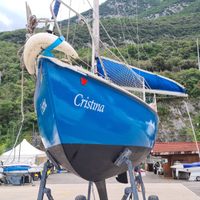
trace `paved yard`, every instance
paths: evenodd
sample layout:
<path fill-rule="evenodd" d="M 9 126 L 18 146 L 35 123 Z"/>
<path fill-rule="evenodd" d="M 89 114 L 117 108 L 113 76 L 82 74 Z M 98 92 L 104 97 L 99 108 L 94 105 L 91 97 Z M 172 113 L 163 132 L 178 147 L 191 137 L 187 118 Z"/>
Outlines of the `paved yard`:
<path fill-rule="evenodd" d="M 147 175 L 143 178 L 145 186 L 146 192 L 146 199 L 150 195 L 157 195 L 160 200 L 200 200 L 200 182 L 190 182 L 183 180 L 164 179 L 161 177 L 152 173 L 153 172 L 147 172 Z M 47 183 L 46 187 L 51 189 L 54 200 L 74 200 L 76 196 L 81 194 L 87 196 L 88 182 L 70 173 L 61 173 L 59 174 L 53 174 L 48 177 Z M 25 199 L 32 200 L 36 200 L 38 195 L 39 187 L 39 181 L 34 182 L 34 186 L 30 185 L 20 186 L 0 186 L 0 200 L 21 200 Z M 107 180 L 107 188 L 108 192 L 109 200 L 120 200 L 123 195 L 125 187 L 129 187 L 129 184 L 119 184 L 114 177 Z M 96 188 L 94 186 L 95 199 L 98 199 Z M 143 200 L 142 195 L 143 194 L 139 193 L 140 200 Z M 46 195 L 43 200 L 47 200 Z M 93 200 L 93 195 L 90 199 Z"/>

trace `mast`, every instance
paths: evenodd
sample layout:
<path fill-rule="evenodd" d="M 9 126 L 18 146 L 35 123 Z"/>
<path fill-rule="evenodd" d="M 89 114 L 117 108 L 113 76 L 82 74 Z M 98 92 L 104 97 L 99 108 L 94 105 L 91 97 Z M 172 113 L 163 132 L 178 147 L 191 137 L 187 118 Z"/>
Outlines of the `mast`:
<path fill-rule="evenodd" d="M 92 42 L 92 73 L 96 74 L 97 72 L 97 64 L 95 60 L 95 57 L 98 55 L 95 49 L 95 44 L 98 52 L 99 50 L 99 0 L 93 0 L 93 32 L 94 40 Z"/>

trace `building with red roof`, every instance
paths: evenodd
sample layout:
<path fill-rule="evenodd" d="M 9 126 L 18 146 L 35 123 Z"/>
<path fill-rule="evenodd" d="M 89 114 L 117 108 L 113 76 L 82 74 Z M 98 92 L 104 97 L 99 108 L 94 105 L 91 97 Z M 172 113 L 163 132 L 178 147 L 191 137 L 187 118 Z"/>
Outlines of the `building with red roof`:
<path fill-rule="evenodd" d="M 178 161 L 178 162 L 183 163 L 188 163 L 199 162 L 199 155 L 196 143 L 194 142 L 163 142 L 159 143 L 160 142 L 156 143 L 153 149 L 151 154 L 154 156 L 161 156 L 164 161 L 163 165 L 164 177 L 172 177 L 172 169 L 169 167 L 175 164 L 174 163 Z M 198 147 L 200 150 L 200 142 L 198 142 Z"/>

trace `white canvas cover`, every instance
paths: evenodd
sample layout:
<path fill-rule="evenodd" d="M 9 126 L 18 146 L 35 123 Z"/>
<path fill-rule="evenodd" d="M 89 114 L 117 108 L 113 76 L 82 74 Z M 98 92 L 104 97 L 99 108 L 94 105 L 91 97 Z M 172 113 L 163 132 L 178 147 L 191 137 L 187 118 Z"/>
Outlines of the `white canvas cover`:
<path fill-rule="evenodd" d="M 6 152 L 0 156 L 0 161 L 3 161 L 4 164 L 8 164 L 12 162 L 15 163 L 19 161 L 20 162 L 26 163 L 29 164 L 35 164 L 40 165 L 41 163 L 45 163 L 47 159 L 46 153 L 43 151 L 39 150 L 30 144 L 30 142 L 29 144 L 25 138 L 21 143 L 21 146 L 20 144 L 14 148 L 14 149 L 7 152 Z M 20 151 L 20 160 L 19 157 L 19 149 Z"/>

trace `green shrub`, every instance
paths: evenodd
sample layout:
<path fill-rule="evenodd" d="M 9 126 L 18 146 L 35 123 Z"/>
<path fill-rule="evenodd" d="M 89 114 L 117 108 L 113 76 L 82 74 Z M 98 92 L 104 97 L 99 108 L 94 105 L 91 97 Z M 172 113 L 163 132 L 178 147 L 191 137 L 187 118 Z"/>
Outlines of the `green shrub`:
<path fill-rule="evenodd" d="M 6 145 L 4 144 L 0 146 L 0 157 L 5 151 L 5 149 Z"/>
<path fill-rule="evenodd" d="M 158 112 L 159 116 L 168 115 L 170 112 L 169 108 L 164 104 L 163 103 L 159 103 L 157 104 Z"/>

